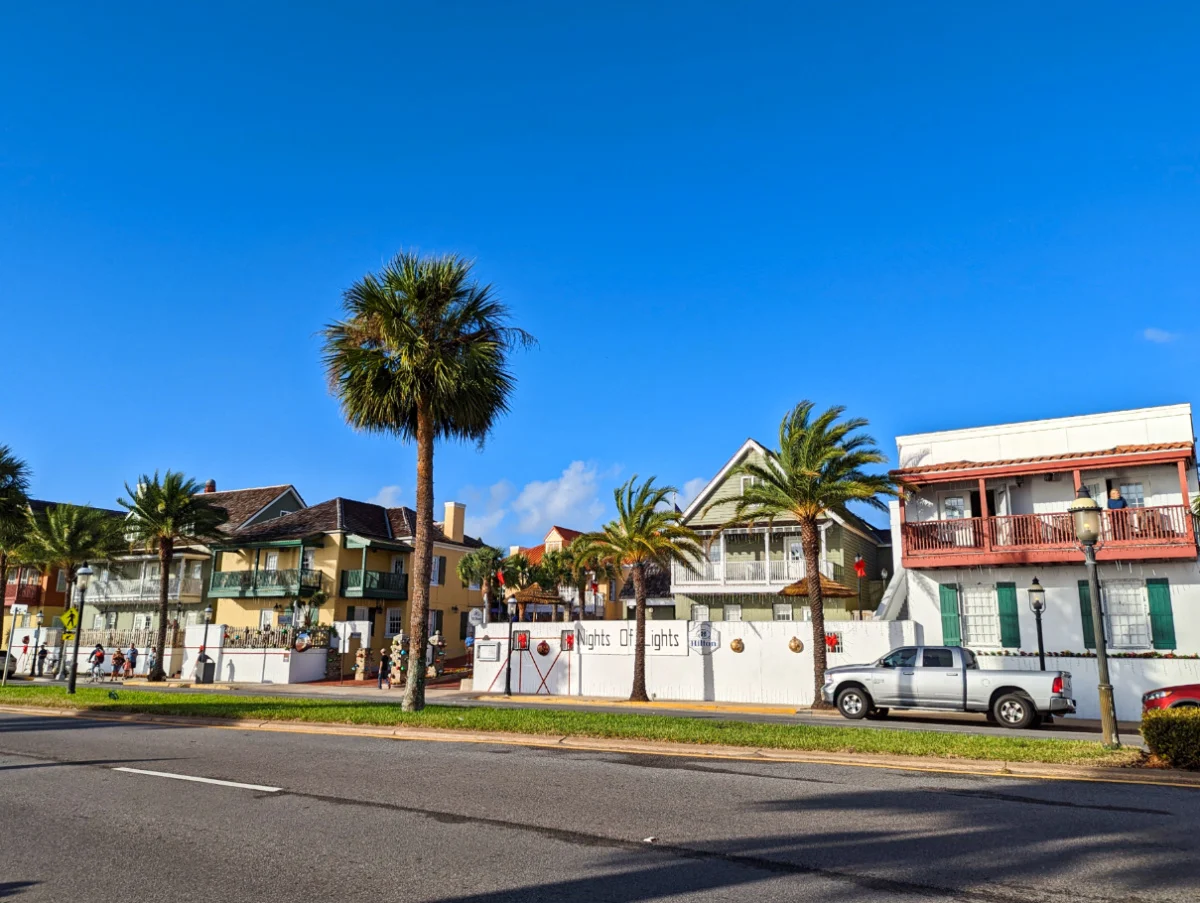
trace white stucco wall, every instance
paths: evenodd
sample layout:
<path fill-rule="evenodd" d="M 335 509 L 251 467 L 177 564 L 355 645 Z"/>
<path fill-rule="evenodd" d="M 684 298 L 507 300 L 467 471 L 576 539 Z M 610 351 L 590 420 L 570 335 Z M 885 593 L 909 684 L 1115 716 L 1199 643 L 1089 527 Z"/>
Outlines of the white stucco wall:
<path fill-rule="evenodd" d="M 657 699 L 742 702 L 804 706 L 813 703 L 813 670 L 810 624 L 803 622 L 711 622 L 718 636 L 716 648 L 704 655 L 686 646 L 691 621 L 654 621 L 647 625 L 646 677 L 648 694 Z M 628 642 L 635 627 L 631 621 L 558 623 L 524 623 L 517 627 L 531 631 L 530 651 L 514 653 L 512 668 L 513 692 L 627 698 L 632 687 L 633 655 Z M 829 655 L 829 666 L 871 661 L 898 646 L 917 642 L 917 625 L 902 621 L 865 621 L 830 624 L 829 629 L 842 635 L 844 652 Z M 489 643 L 499 643 L 499 661 L 486 663 L 477 653 L 473 685 L 475 691 L 501 693 L 504 689 L 508 624 L 492 624 L 482 631 L 476 647 Z M 562 629 L 574 629 L 576 650 L 561 651 Z M 589 636 L 607 635 L 611 645 L 587 650 Z M 793 653 L 787 646 L 793 636 L 804 643 L 803 652 Z M 729 646 L 736 637 L 743 641 L 744 651 L 736 654 Z M 549 647 L 549 655 L 539 655 L 535 648 L 543 638 Z M 656 634 L 661 645 L 657 650 L 649 646 Z"/>
<path fill-rule="evenodd" d="M 224 648 L 225 625 L 210 625 L 207 629 L 207 643 L 203 624 L 186 628 L 181 673 L 182 678 L 189 679 L 194 676 L 200 646 L 204 644 L 208 655 L 216 662 L 215 680 L 224 683 L 265 683 L 282 684 L 304 682 L 324 679 L 327 650 L 323 648 L 310 649 L 302 653 L 286 648 L 258 649 Z"/>

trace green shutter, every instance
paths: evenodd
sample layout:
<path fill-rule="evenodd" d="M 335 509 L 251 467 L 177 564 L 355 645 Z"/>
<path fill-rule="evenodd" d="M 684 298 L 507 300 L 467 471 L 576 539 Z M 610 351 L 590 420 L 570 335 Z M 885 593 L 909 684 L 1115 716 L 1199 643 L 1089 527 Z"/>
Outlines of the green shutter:
<path fill-rule="evenodd" d="M 939 585 L 943 636 L 943 645 L 950 646 L 961 646 L 961 637 L 960 620 L 958 606 L 958 590 L 956 585 Z"/>
<path fill-rule="evenodd" d="M 996 587 L 1000 625 L 1001 641 L 1002 646 L 1006 648 L 1020 648 L 1021 643 L 1016 588 L 1015 583 L 997 583 Z"/>
<path fill-rule="evenodd" d="M 1086 649 L 1096 649 L 1094 622 L 1091 604 L 1089 584 L 1088 580 L 1079 580 L 1078 587 L 1084 643 Z"/>
<path fill-rule="evenodd" d="M 1158 650 L 1175 650 L 1176 642 L 1169 583 L 1165 577 L 1146 580 L 1153 647 Z"/>
<path fill-rule="evenodd" d="M 439 568 L 439 585 L 445 585 L 446 581 L 447 557 L 445 556 L 439 556 L 440 561 Z"/>

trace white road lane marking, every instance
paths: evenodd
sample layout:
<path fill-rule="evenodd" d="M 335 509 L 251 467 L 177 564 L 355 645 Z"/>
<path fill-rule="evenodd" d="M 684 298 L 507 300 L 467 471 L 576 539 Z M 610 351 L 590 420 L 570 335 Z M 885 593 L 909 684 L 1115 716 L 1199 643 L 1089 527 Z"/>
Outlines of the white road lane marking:
<path fill-rule="evenodd" d="M 269 793 L 278 792 L 283 788 L 268 786 L 228 781 L 203 777 L 124 767 L 114 767 L 114 771 L 202 783 Z"/>

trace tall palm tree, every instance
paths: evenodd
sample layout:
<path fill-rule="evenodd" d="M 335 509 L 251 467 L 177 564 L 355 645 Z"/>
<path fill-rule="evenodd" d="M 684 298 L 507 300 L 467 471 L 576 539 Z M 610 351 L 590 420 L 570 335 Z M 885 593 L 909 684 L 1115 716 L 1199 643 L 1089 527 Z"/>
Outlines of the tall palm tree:
<path fill-rule="evenodd" d="M 827 665 L 827 652 L 822 591 L 819 568 L 820 545 L 818 519 L 830 512 L 846 516 L 848 502 L 859 502 L 887 511 L 883 497 L 898 496 L 898 485 L 885 474 L 866 473 L 863 468 L 887 462 L 870 435 L 860 431 L 869 425 L 865 418 L 840 419 L 846 408 L 837 405 L 814 417 L 814 403 L 805 399 L 793 408 L 780 422 L 779 449 L 769 453 L 764 460 L 748 459 L 729 473 L 732 480 L 745 475 L 753 479 L 739 482 L 742 487 L 733 515 L 723 527 L 764 522 L 769 524 L 780 518 L 794 519 L 800 527 L 813 634 L 815 706 L 822 706 L 821 692 Z"/>
<path fill-rule="evenodd" d="M 104 560 L 127 549 L 128 545 L 124 537 L 122 519 L 109 511 L 63 503 L 49 508 L 41 515 L 27 509 L 27 534 L 19 552 L 23 561 L 40 564 L 48 574 L 60 568 L 65 574 L 67 606 L 72 604 L 77 570 L 86 562 Z M 58 676 L 66 674 L 67 658 L 65 653 L 60 658 Z"/>
<path fill-rule="evenodd" d="M 410 617 L 410 661 L 425 661 L 433 531 L 433 456 L 435 441 L 449 439 L 483 442 L 499 416 L 505 412 L 516 381 L 507 364 L 511 350 L 533 343 L 530 334 L 508 325 L 508 309 L 495 298 L 491 286 L 480 285 L 471 278 L 471 263 L 455 255 L 428 257 L 401 252 L 377 274 L 367 274 L 343 293 L 343 320 L 325 327 L 323 357 L 327 378 L 347 420 L 355 429 L 391 434 L 416 443 L 417 455 L 414 589 Z M 412 668 L 401 706 L 407 712 L 424 708 L 424 669 Z"/>
<path fill-rule="evenodd" d="M 486 608 L 496 604 L 500 599 L 501 592 L 498 575 L 503 565 L 504 556 L 500 549 L 488 546 L 482 546 L 462 556 L 456 568 L 459 579 L 466 585 L 478 585 L 484 598 Z"/>
<path fill-rule="evenodd" d="M 30 471 L 25 461 L 15 456 L 9 446 L 0 444 L 0 644 L 6 643 L 4 597 L 7 587 L 7 573 L 10 557 L 23 541 L 27 526 L 26 510 Z"/>
<path fill-rule="evenodd" d="M 681 515 L 667 500 L 678 491 L 672 486 L 655 486 L 653 476 L 638 486 L 635 475 L 614 493 L 618 516 L 599 531 L 585 534 L 574 541 L 589 546 L 613 568 L 629 566 L 634 585 L 636 606 L 636 629 L 633 685 L 630 701 L 648 701 L 645 678 L 646 568 L 653 564 L 667 571 L 676 562 L 693 566 L 702 557 L 703 549 L 696 534 L 680 522 Z"/>
<path fill-rule="evenodd" d="M 561 587 L 571 587 L 571 574 L 568 556 L 561 550 L 547 550 L 543 554 L 539 567 L 538 582 L 543 589 L 561 594 Z M 569 620 L 570 604 L 564 601 L 563 606 L 564 610 L 563 621 Z"/>
<path fill-rule="evenodd" d="M 176 545 L 212 542 L 220 537 L 219 527 L 227 521 L 227 513 L 207 502 L 199 484 L 181 473 L 167 470 L 161 479 L 156 471 L 152 477 L 142 474 L 134 490 L 126 483 L 126 498 L 118 499 L 118 504 L 129 512 L 124 524 L 127 541 L 150 552 L 157 552 L 159 559 L 159 614 L 157 644 L 158 655 L 154 670 L 147 676 L 150 681 L 165 680 L 165 651 L 167 629 L 170 565 Z"/>

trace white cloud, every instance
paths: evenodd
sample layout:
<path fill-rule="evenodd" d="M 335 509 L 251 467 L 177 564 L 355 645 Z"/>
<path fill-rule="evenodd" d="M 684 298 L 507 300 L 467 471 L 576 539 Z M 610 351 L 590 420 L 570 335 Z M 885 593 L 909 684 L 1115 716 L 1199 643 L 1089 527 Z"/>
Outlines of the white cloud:
<path fill-rule="evenodd" d="M 1143 330 L 1143 336 L 1145 340 L 1155 343 L 1168 343 L 1174 341 L 1179 335 L 1159 328 L 1150 327 Z"/>
<path fill-rule="evenodd" d="M 684 483 L 678 498 L 677 503 L 681 509 L 686 509 L 689 504 L 693 501 L 709 482 L 707 478 L 702 477 L 698 477 L 689 480 Z"/>
<path fill-rule="evenodd" d="M 486 538 L 494 544 L 496 543 L 484 535 L 494 532 L 507 515 L 506 503 L 514 491 L 513 484 L 503 479 L 484 490 L 473 487 L 465 487 L 459 497 L 467 506 L 468 513 L 465 522 L 465 531 L 468 535 Z"/>
<path fill-rule="evenodd" d="M 605 509 L 599 498 L 599 474 L 595 466 L 581 461 L 574 461 L 555 479 L 527 483 L 514 500 L 511 507 L 518 519 L 517 528 L 520 533 L 544 533 L 555 524 L 586 530 L 596 526 Z"/>
<path fill-rule="evenodd" d="M 399 507 L 403 505 L 404 501 L 402 493 L 402 487 L 398 485 L 385 485 L 372 497 L 367 501 L 386 507 Z"/>

